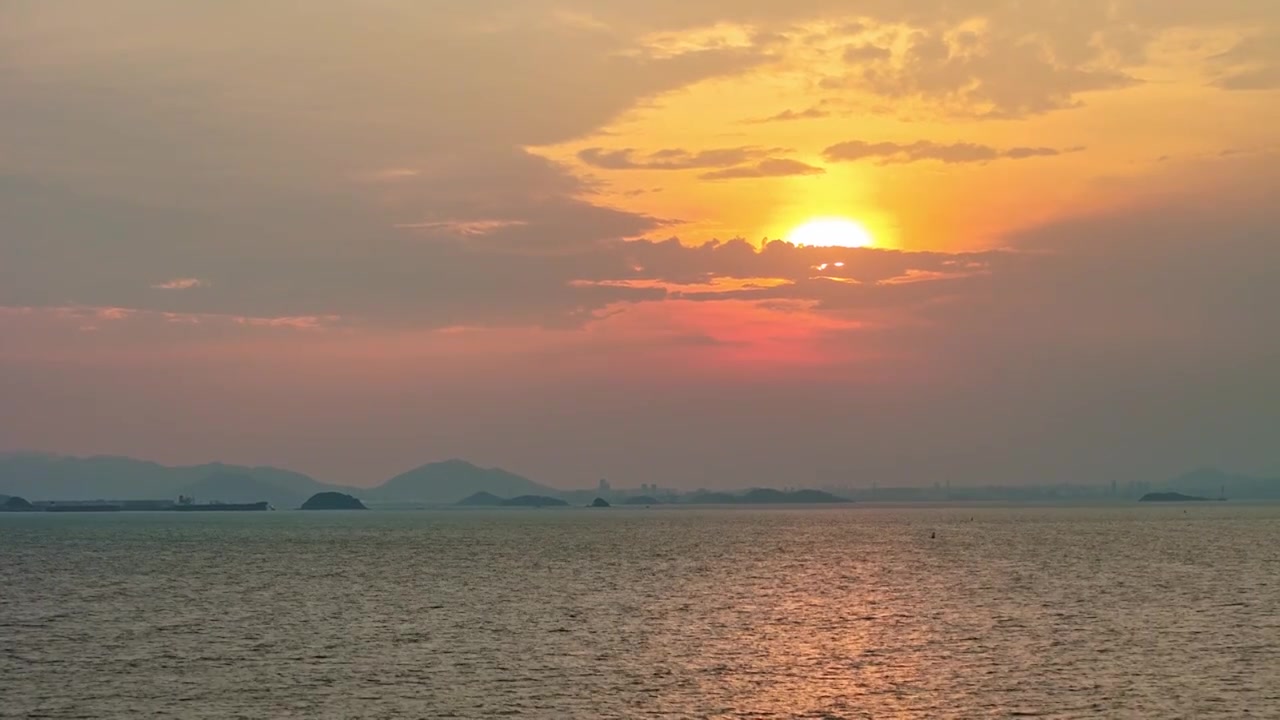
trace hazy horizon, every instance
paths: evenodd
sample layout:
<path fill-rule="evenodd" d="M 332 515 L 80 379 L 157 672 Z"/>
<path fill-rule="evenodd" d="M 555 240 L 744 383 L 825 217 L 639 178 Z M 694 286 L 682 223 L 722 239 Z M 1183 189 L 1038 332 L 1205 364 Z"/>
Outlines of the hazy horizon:
<path fill-rule="evenodd" d="M 353 481 L 313 474 L 288 466 L 257 466 L 216 459 L 190 463 L 162 463 L 149 458 L 113 454 L 77 455 L 27 450 L 0 450 L 0 459 L 30 457 L 78 461 L 89 463 L 102 460 L 156 464 L 169 470 L 189 470 L 209 466 L 224 466 L 234 473 L 241 470 L 269 485 L 276 485 L 269 475 L 261 478 L 254 470 L 281 470 L 300 474 L 324 485 L 351 490 L 374 490 L 391 481 L 427 468 L 442 469 L 455 463 L 461 463 L 485 470 L 500 470 L 556 492 L 587 492 L 595 490 L 601 480 L 607 481 L 613 491 L 639 492 L 646 487 L 683 493 L 700 490 L 738 492 L 754 489 L 816 489 L 861 492 L 876 490 L 918 490 L 949 491 L 1015 490 L 1025 487 L 1074 487 L 1084 490 L 1114 490 L 1125 498 L 1151 490 L 1168 489 L 1175 483 L 1204 473 L 1237 479 L 1280 480 L 1280 472 L 1266 472 L 1256 475 L 1235 472 L 1228 468 L 1195 467 L 1164 477 L 1088 477 L 1057 483 L 1026 483 L 1004 484 L 979 480 L 968 483 L 946 479 L 924 479 L 906 480 L 898 484 L 888 483 L 877 477 L 804 475 L 780 476 L 753 483 L 743 483 L 732 477 L 716 477 L 714 484 L 690 486 L 667 485 L 655 480 L 643 480 L 630 485 L 602 477 L 578 484 L 567 483 L 561 478 L 534 477 L 516 468 L 482 466 L 463 458 L 433 459 L 380 477 L 365 477 Z M 117 470 L 97 479 L 115 488 L 129 479 Z M 31 480 L 31 471 L 20 470 L 12 479 Z M 4 484 L 5 475 L 0 471 L 0 495 L 10 488 Z M 461 480 L 468 476 L 447 471 L 443 476 Z M 29 489 L 24 493 L 34 499 L 48 499 Z M 1197 480 L 1198 486 L 1207 487 L 1218 481 Z M 198 480 L 218 477 L 216 472 L 210 475 L 191 477 Z M 72 499 L 88 499 L 84 491 Z M 82 470 L 72 474 L 78 478 L 85 478 Z"/>
<path fill-rule="evenodd" d="M 559 487 L 653 483 L 686 489 L 839 482 L 1005 484 L 1157 480 L 1200 467 L 1280 475 L 1280 281 L 1280 206 L 1280 4 L 1253 0 L 1124 0 L 1030 3 L 1007 0 L 679 0 L 541 0 L 264 3 L 16 0 L 0 5 L 0 220 L 0 449 L 285 467 L 331 483 L 366 486 L 427 462 L 458 457 Z"/>

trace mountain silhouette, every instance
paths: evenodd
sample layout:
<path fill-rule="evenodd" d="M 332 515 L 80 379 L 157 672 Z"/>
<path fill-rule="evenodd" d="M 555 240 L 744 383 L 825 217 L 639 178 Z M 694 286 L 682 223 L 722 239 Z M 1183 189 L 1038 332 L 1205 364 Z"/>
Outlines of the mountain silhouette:
<path fill-rule="evenodd" d="M 39 500 L 133 499 L 169 498 L 177 495 L 178 489 L 203 476 L 181 477 L 176 468 L 167 468 L 156 463 L 120 457 L 103 456 L 87 458 L 66 457 L 39 453 L 10 453 L 0 456 L 0 492 Z"/>
<path fill-rule="evenodd" d="M 192 495 L 200 499 L 246 502 L 265 500 L 276 503 L 272 498 L 287 499 L 293 507 L 310 495 L 327 490 L 342 489 L 319 482 L 303 474 L 272 467 L 248 467 L 215 463 L 190 466 L 167 466 L 148 461 L 116 456 L 73 457 L 39 453 L 0 453 L 0 493 L 40 500 L 107 500 L 175 499 L 179 494 Z M 238 499 L 246 489 L 257 489 L 257 496 Z M 260 485 L 251 488 L 245 477 Z"/>
<path fill-rule="evenodd" d="M 215 462 L 196 467 L 206 473 L 205 480 L 214 475 L 227 475 L 248 477 L 264 485 L 276 488 L 292 497 L 303 499 L 319 492 L 345 490 L 336 486 L 319 482 L 308 476 L 297 472 L 269 466 L 248 468 Z M 257 499 L 269 499 L 264 497 Z"/>
<path fill-rule="evenodd" d="M 519 475 L 499 469 L 482 468 L 465 461 L 455 459 L 425 465 L 393 477 L 382 485 L 364 492 L 363 497 L 374 502 L 402 502 L 455 503 L 481 491 L 500 497 L 509 497 L 525 495 L 555 495 L 556 491 Z"/>
<path fill-rule="evenodd" d="M 461 460 L 430 463 L 394 477 L 377 487 L 357 489 L 322 483 L 304 474 L 274 467 L 247 467 L 216 462 L 190 466 L 166 466 L 158 463 L 119 456 L 74 457 L 32 452 L 0 453 L 0 495 L 59 501 L 104 499 L 117 500 L 170 499 L 186 494 L 202 501 L 253 502 L 265 500 L 278 507 L 297 507 L 306 499 L 320 492 L 341 492 L 361 497 L 368 502 L 453 503 L 481 491 L 501 497 L 528 495 L 558 495 L 557 491 L 506 470 L 483 468 Z"/>

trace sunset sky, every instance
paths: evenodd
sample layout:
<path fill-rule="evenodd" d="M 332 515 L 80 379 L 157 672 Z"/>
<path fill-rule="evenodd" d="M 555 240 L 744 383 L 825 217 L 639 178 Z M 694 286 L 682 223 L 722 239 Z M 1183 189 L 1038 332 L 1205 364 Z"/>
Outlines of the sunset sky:
<path fill-rule="evenodd" d="M 368 485 L 420 463 L 460 456 L 565 488 L 590 484 L 703 486 L 1154 481 L 1199 466 L 1280 474 L 1280 1 L 1272 0 L 261 0 L 5 0 L 0 14 L 0 448 L 129 455 L 173 463 L 212 461 L 289 466 L 326 481 Z"/>

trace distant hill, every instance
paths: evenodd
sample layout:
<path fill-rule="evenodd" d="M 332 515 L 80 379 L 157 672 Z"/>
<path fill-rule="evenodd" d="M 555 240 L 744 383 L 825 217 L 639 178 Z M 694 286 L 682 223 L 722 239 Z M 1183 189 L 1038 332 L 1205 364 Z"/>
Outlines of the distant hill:
<path fill-rule="evenodd" d="M 0 453 L 0 495 L 19 496 L 37 500 L 117 500 L 172 499 L 183 493 L 204 501 L 247 502 L 266 500 L 279 508 L 295 508 L 312 495 L 322 492 L 354 493 L 369 503 L 453 503 L 481 491 L 505 498 L 526 495 L 555 496 L 558 492 L 524 477 L 499 469 L 481 468 L 459 459 L 428 464 L 397 476 L 374 488 L 355 489 L 321 483 L 306 475 L 275 467 L 250 467 L 217 463 L 188 466 L 167 466 L 148 461 L 116 456 L 73 457 L 31 452 Z"/>
<path fill-rule="evenodd" d="M 176 497 L 178 489 L 195 479 L 185 479 L 173 468 L 168 468 L 155 463 L 120 457 L 103 456 L 87 458 L 68 457 L 37 453 L 11 453 L 0 456 L 0 492 L 36 500 L 140 499 Z"/>
<path fill-rule="evenodd" d="M 257 491 L 270 487 L 270 496 L 243 500 L 270 500 L 272 496 L 291 501 L 293 507 L 312 494 L 328 490 L 343 489 L 321 483 L 305 475 L 272 467 L 247 467 L 214 463 L 190 466 L 166 466 L 152 462 L 117 456 L 73 457 L 36 453 L 0 453 L 0 493 L 25 497 L 34 500 L 107 500 L 174 499 L 180 494 L 190 494 L 202 498 L 236 501 L 233 497 L 215 498 L 220 494 L 238 494 L 238 488 L 248 486 L 227 476 L 247 477 L 265 485 Z M 223 478 L 214 484 L 209 484 L 210 476 Z"/>
<path fill-rule="evenodd" d="M 555 495 L 556 491 L 526 478 L 500 469 L 485 469 L 461 460 L 450 460 L 424 465 L 392 478 L 380 486 L 366 491 L 361 495 L 369 502 L 400 502 L 455 503 L 478 492 L 484 492 L 501 497 L 528 495 Z"/>
<path fill-rule="evenodd" d="M 337 486 L 319 482 L 304 474 L 284 469 L 269 466 L 257 467 L 244 467 L 219 463 L 210 463 L 190 468 L 202 473 L 205 478 L 211 475 L 220 474 L 244 475 L 288 493 L 291 497 L 306 498 L 319 492 L 343 490 Z"/>

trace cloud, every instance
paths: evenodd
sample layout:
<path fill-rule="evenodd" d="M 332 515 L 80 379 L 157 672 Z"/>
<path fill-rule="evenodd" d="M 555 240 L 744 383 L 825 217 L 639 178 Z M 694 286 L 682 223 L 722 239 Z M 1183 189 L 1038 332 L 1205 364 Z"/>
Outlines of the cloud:
<path fill-rule="evenodd" d="M 876 159 L 882 164 L 919 162 L 932 160 L 948 164 L 971 163 L 984 163 L 1000 159 L 1024 159 L 1038 157 L 1049 157 L 1084 150 L 1078 147 L 1063 150 L 1044 147 L 1015 147 L 1007 149 L 1000 149 L 985 145 L 970 143 L 941 144 L 930 141 L 919 141 L 911 143 L 848 141 L 830 146 L 824 150 L 823 155 L 829 162 Z"/>
<path fill-rule="evenodd" d="M 122 1 L 111 3 L 0 2 L 0 89 L 6 145 L 0 168 L 0 384 L 5 442 L 203 456 L 211 452 L 319 467 L 368 481 L 368 468 L 421 462 L 425 455 L 469 455 L 575 482 L 607 468 L 680 482 L 769 482 L 816 468 L 842 479 L 948 477 L 982 482 L 1094 478 L 1106 467 L 1139 477 L 1191 462 L 1275 463 L 1278 338 L 1261 308 L 1277 307 L 1273 157 L 1235 157 L 1188 165 L 1195 148 L 1170 147 L 1160 170 L 1126 165 L 1121 178 L 1074 177 L 1124 209 L 995 239 L 1004 251 L 956 252 L 796 247 L 728 240 L 699 247 L 648 239 L 670 232 L 671 219 L 637 205 L 697 213 L 705 206 L 676 192 L 606 206 L 599 185 L 528 151 L 617 131 L 622 147 L 632 120 L 682 104 L 672 92 L 741 76 L 773 83 L 773 72 L 794 92 L 748 111 L 780 124 L 875 104 L 900 114 L 1012 119 L 1080 106 L 1095 92 L 1137 84 L 1137 67 L 1171 78 L 1170 58 L 1149 52 L 1155 42 L 1219 43 L 1235 28 L 1259 28 L 1257 39 L 1205 64 L 1219 88 L 1273 87 L 1267 31 L 1278 23 L 1275 3 L 1188 0 L 1036 3 L 1001 0 L 868 0 L 850 17 L 848 0 L 582 0 L 482 3 L 317 1 L 313 4 Z M 657 152 L 595 148 L 601 165 L 757 176 L 799 167 L 786 151 L 751 146 L 707 151 L 694 144 Z M 905 142 L 844 146 L 872 162 L 984 162 L 1059 154 L 1056 137 L 1041 147 Z M 1016 204 L 1028 196 L 995 187 L 919 189 L 964 207 L 976 191 Z M 943 222 L 903 243 L 953 249 L 960 241 Z M 743 195 L 790 210 L 847 196 Z M 887 196 L 872 177 L 854 193 L 870 209 Z M 1209 139 L 1212 149 L 1265 144 L 1265 136 Z M 931 218 L 937 205 L 907 203 L 883 209 Z M 721 226 L 741 221 L 738 204 L 714 207 Z M 1083 213 L 1089 199 L 1036 212 Z M 795 103 L 825 89 L 833 104 Z M 1070 131 L 1090 132 L 1103 107 Z M 1124 122 L 1118 132 L 1142 135 L 1145 126 Z M 804 43 L 834 27 L 817 50 Z"/>
<path fill-rule="evenodd" d="M 829 117 L 831 113 L 821 105 L 816 105 L 799 111 L 788 109 L 767 117 L 754 119 L 746 121 L 749 124 L 761 124 L 773 122 L 784 122 L 824 118 Z"/>
<path fill-rule="evenodd" d="M 1069 387 L 1098 383 L 1097 390 L 1146 368 L 1226 367 L 1280 353 L 1266 316 L 1248 310 L 1280 303 L 1266 270 L 1274 265 L 1277 250 L 1270 240 L 1274 211 L 1205 204 L 1170 204 L 1051 225 L 1008 240 L 1010 250 L 958 253 L 835 248 L 800 248 L 776 241 L 761 249 L 741 240 L 690 248 L 675 241 L 618 242 L 564 256 L 520 259 L 471 248 L 430 255 L 458 275 L 453 282 L 417 282 L 414 273 L 375 276 L 362 298 L 324 286 L 303 294 L 295 312 L 258 313 L 255 317 L 325 317 L 337 298 L 347 330 L 369 332 L 376 310 L 384 319 L 396 300 L 408 303 L 413 327 L 490 326 L 536 323 L 549 327 L 584 327 L 604 317 L 679 298 L 685 302 L 806 303 L 804 313 L 826 314 L 857 325 L 824 340 L 836 344 L 818 354 L 838 364 L 849 346 L 912 359 L 904 368 L 937 356 L 949 358 L 947 366 L 928 371 L 980 383 L 987 373 L 1000 374 L 1022 391 L 1041 374 L 1093 368 Z M 721 340 L 748 341 L 713 326 L 680 328 L 680 334 L 702 333 Z M 106 304 L 114 318 L 155 317 L 157 313 Z M 369 298 L 368 288 L 402 282 L 400 290 Z M 465 312 L 439 313 L 440 305 L 454 305 Z M 92 312 L 66 322 L 108 317 Z M 189 332 L 177 322 L 168 332 Z"/>
<path fill-rule="evenodd" d="M 678 170 L 732 167 L 765 156 L 778 149 L 751 147 L 724 148 L 695 151 L 678 148 L 661 149 L 638 158 L 634 149 L 609 150 L 597 147 L 583 149 L 578 154 L 578 158 L 592 167 L 614 170 Z"/>
<path fill-rule="evenodd" d="M 722 180 L 824 174 L 825 169 L 792 159 L 769 157 L 771 153 L 780 152 L 782 148 L 739 147 L 694 151 L 677 148 L 662 149 L 639 157 L 633 149 L 608 150 L 596 146 L 578 152 L 579 159 L 593 167 L 614 170 L 664 170 L 715 169 L 697 176 L 704 180 Z"/>
<path fill-rule="evenodd" d="M 754 164 L 713 171 L 699 175 L 699 179 L 710 180 L 721 180 L 751 178 L 780 177 L 825 174 L 825 169 L 807 164 L 796 160 L 788 159 L 769 158 Z"/>
<path fill-rule="evenodd" d="M 208 281 L 190 277 L 186 278 L 177 278 L 164 282 L 151 285 L 152 289 L 173 290 L 184 290 L 196 288 L 209 287 Z"/>
<path fill-rule="evenodd" d="M 28 342 L 25 346 L 6 348 L 0 352 L 0 361 L 48 362 L 77 357 L 94 357 L 99 362 L 111 357 L 136 358 L 140 354 L 158 354 L 176 357 L 221 343 L 276 338 L 296 338 L 299 332 L 320 335 L 341 335 L 348 326 L 340 316 L 284 316 L 238 315 L 196 312 L 171 312 L 119 307 L 66 305 L 62 306 L 0 306 L 0 331 L 24 337 Z"/>
<path fill-rule="evenodd" d="M 1052 482 L 1117 477 L 1154 478 L 1213 461 L 1246 467 L 1274 462 L 1280 343 L 1270 316 L 1255 309 L 1280 306 L 1274 226 L 1280 219 L 1269 203 L 1276 172 L 1269 157 L 1234 156 L 1171 169 L 1203 180 L 1203 186 L 1121 210 L 1046 225 L 1003 240 L 1008 249 L 965 253 L 755 245 L 738 239 L 691 248 L 676 241 L 607 241 L 555 254 L 521 256 L 511 247 L 375 239 L 381 258 L 295 256 L 280 261 L 305 264 L 307 283 L 277 288 L 283 266 L 230 268 L 228 280 L 199 293 L 142 293 L 134 298 L 205 309 L 148 311 L 108 300 L 124 286 L 102 289 L 103 304 L 69 310 L 57 304 L 0 311 L 0 366 L 7 396 L 29 410 L 3 428 L 10 438 L 101 438 L 101 424 L 79 419 L 75 409 L 89 396 L 107 413 L 130 407 L 139 447 L 169 447 L 170 398 L 243 421 L 235 428 L 266 432 L 263 450 L 324 465 L 368 445 L 377 449 L 344 466 L 354 473 L 385 454 L 390 429 L 413 425 L 416 434 L 393 452 L 484 454 L 495 432 L 521 427 L 530 449 L 575 442 L 593 455 L 581 471 L 612 463 L 694 487 L 702 474 L 760 484 L 790 465 L 883 484 L 944 476 L 956 483 Z M 502 443 L 516 467 L 561 468 L 553 454 Z M 265 392 L 300 402 L 307 412 L 268 409 L 245 418 L 243 405 Z M 681 457 L 669 466 L 633 458 L 637 443 L 660 445 Z M 338 421 L 354 413 L 368 419 L 368 432 Z M 316 437 L 339 446 L 316 461 Z M 206 434 L 183 452 L 199 453 L 216 436 Z M 255 314 L 230 310 L 247 295 Z M 339 282 L 347 274 L 366 278 L 356 289 Z M 123 436 L 109 435 L 118 452 L 130 448 Z M 424 451 L 418 434 L 442 445 Z M 13 296 L 8 274 L 0 293 Z"/>
<path fill-rule="evenodd" d="M 843 58 L 846 63 L 853 64 L 876 61 L 888 60 L 893 54 L 890 48 L 867 44 L 847 46 L 843 54 Z"/>
<path fill-rule="evenodd" d="M 670 3 L 643 12 L 611 1 L 590 7 L 591 24 L 530 29 L 541 5 L 499 19 L 467 8 L 424 10 L 413 4 L 384 4 L 365 18 L 370 35 L 355 37 L 339 15 L 272 6 L 253 18 L 225 3 L 156 6 L 131 0 L 98 18 L 100 32 L 86 33 L 82 15 L 48 2 L 5 6 L 5 55 L 21 72 L 2 74 L 6 127 L 24 140 L 6 151 L 0 182 L 0 213 L 8 223 L 0 243 L 0 302 L 7 304 L 112 306 L 250 316 L 344 315 L 356 323 L 403 326 L 571 324 L 610 303 L 662 298 L 658 289 L 568 287 L 570 279 L 629 279 L 627 258 L 668 253 L 662 245 L 622 242 L 663 232 L 670 219 L 593 204 L 590 184 L 522 147 L 590 134 L 656 93 L 757 68 L 769 60 L 748 28 L 776 28 L 805 17 L 832 17 L 839 3 L 787 3 L 785 8 L 712 2 Z M 923 1 L 868 7 L 859 32 L 907 26 L 935 10 L 940 27 L 953 28 L 970 16 L 991 14 L 974 33 L 994 46 L 970 47 L 962 36 L 939 30 L 963 74 L 988 93 L 1016 79 L 990 80 L 1008 33 L 1042 27 L 1028 39 L 1054 67 L 1085 66 L 1102 61 L 1074 45 L 1072 32 L 1098 20 L 1075 5 L 1052 29 L 1028 16 Z M 612 167 L 672 167 L 755 176 L 802 168 L 765 147 L 689 148 L 650 152 L 595 149 L 594 161 Z M 961 144 L 879 144 L 875 161 L 1009 159 L 1062 152 L 1049 148 L 993 148 Z M 690 250 L 677 253 L 686 267 L 708 256 L 723 264 L 752 266 L 746 276 L 776 276 L 736 247 L 706 255 Z M 738 21 L 689 45 L 680 36 L 648 50 L 641 41 L 653 32 L 714 27 L 727 17 Z M 761 255 L 787 266 L 785 277 L 805 279 L 808 268 L 826 261 L 771 250 Z M 198 292 L 155 292 L 157 280 L 195 276 L 216 281 Z M 250 20 L 260 31 L 234 58 L 225 53 Z M 422 74 L 421 67 L 466 66 L 468 83 L 451 73 Z M 912 37 L 887 63 L 900 63 L 908 47 L 922 51 L 927 38 Z M 1169 13 L 1203 12 L 1182 4 Z M 1084 43 L 1111 41 L 1086 33 Z"/>
<path fill-rule="evenodd" d="M 595 248 L 662 228 L 661 221 L 564 197 L 559 187 L 577 188 L 545 160 L 527 156 L 522 163 L 503 157 L 504 166 L 521 170 L 496 178 L 479 167 L 471 177 L 460 171 L 401 182 L 374 213 L 349 191 L 326 198 L 276 191 L 269 205 L 236 208 L 155 206 L 140 201 L 83 194 L 67 187 L 0 178 L 0 213 L 11 221 L 0 245 L 0 306 L 117 306 L 159 311 L 254 316 L 350 315 L 366 324 L 435 327 L 454 324 L 556 324 L 574 316 L 580 306 L 646 294 L 632 290 L 576 292 L 566 286 L 565 265 L 595 260 Z M 155 291 L 156 278 L 191 279 L 194 271 L 215 282 L 198 290 Z M 442 219 L 420 215 L 438 207 Z M 69 266 L 64 260 L 71 255 L 81 260 Z M 420 226 L 397 229 L 396 223 Z"/>
<path fill-rule="evenodd" d="M 1244 39 L 1226 52 L 1210 58 L 1210 62 L 1221 73 L 1211 84 L 1225 90 L 1247 91 L 1254 90 L 1271 90 L 1280 88 L 1280 32 L 1266 32 Z"/>
<path fill-rule="evenodd" d="M 377 183 L 384 183 L 395 182 L 410 178 L 417 177 L 422 173 L 418 170 L 409 168 L 389 168 L 358 174 L 355 178 L 358 182 Z"/>
<path fill-rule="evenodd" d="M 241 211 L 260 212 L 286 195 L 324 205 L 340 205 L 369 221 L 378 213 L 362 203 L 416 204 L 399 222 L 477 215 L 475 205 L 500 204 L 518 194 L 572 204 L 582 185 L 554 168 L 534 180 L 524 148 L 567 141 L 592 132 L 646 99 L 710 78 L 743 72 L 769 59 L 756 45 L 621 51 L 639 40 L 636 32 L 587 30 L 556 21 L 531 33 L 529 24 L 465 9 L 386 5 L 362 15 L 364 32 L 356 33 L 336 14 L 303 12 L 288 6 L 265 8 L 252 20 L 236 6 L 203 2 L 157 9 L 149 2 L 127 0 L 95 20 L 100 32 L 86 33 L 83 14 L 68 7 L 45 4 L 4 5 L 0 18 L 4 63 L 16 71 L 0 75 L 0 94 L 6 98 L 5 131 L 23 139 L 20 149 L 6 151 L 3 168 L 14 176 L 108 202 L 152 204 L 226 216 Z M 467 82 L 456 72 L 422 74 L 421 67 L 466 67 Z M 554 233 L 527 234 L 522 238 L 543 237 L 559 243 Z M 351 3 L 322 0 L 336 10 Z"/>
<path fill-rule="evenodd" d="M 760 249 L 740 239 L 691 247 L 674 240 L 660 242 L 607 240 L 548 255 L 528 255 L 515 245 L 462 238 L 458 242 L 404 243 L 389 237 L 377 240 L 384 254 L 375 257 L 360 253 L 323 264 L 307 259 L 307 274 L 298 279 L 334 278 L 326 283 L 300 283 L 289 280 L 288 268 L 297 266 L 299 257 L 286 254 L 266 265 L 230 264 L 218 271 L 228 281 L 198 294 L 138 295 L 126 281 L 104 286 L 92 296 L 96 305 L 160 311 L 280 316 L 342 315 L 355 324 L 422 327 L 539 325 L 558 327 L 581 325 L 606 307 L 664 300 L 677 290 L 683 297 L 704 300 L 731 297 L 744 300 L 811 300 L 826 308 L 886 308 L 912 298 L 924 302 L 1006 278 L 1033 258 L 1010 252 L 955 253 L 835 248 L 799 248 L 777 241 Z M 0 284 L 7 304 L 27 304 L 42 297 L 54 303 L 70 286 L 42 295 L 15 276 Z M 1079 256 L 1081 250 L 1064 241 L 1053 248 L 1055 264 Z M 340 281 L 346 275 L 361 279 L 357 284 Z M 734 284 L 733 278 L 768 280 Z M 1240 161 L 1265 162 L 1265 158 L 1247 156 Z M 1151 230 L 1136 228 L 1127 231 L 1139 236 Z M 1098 229 L 1084 229 L 1080 234 L 1099 235 Z"/>
<path fill-rule="evenodd" d="M 395 227 L 401 229 L 425 231 L 431 233 L 437 232 L 462 237 L 478 237 L 488 235 L 505 228 L 519 227 L 527 225 L 527 221 L 519 220 L 476 219 L 472 220 L 449 220 L 397 223 Z"/>
<path fill-rule="evenodd" d="M 916 29 L 901 32 L 893 45 L 859 45 L 848 48 L 843 57 L 852 70 L 845 74 L 824 79 L 821 85 L 828 89 L 862 89 L 887 98 L 925 100 L 949 113 L 990 118 L 1022 117 L 1077 106 L 1080 93 L 1133 86 L 1138 81 L 1113 65 L 1099 47 L 1077 52 L 1075 58 L 1041 36 L 1037 41 L 1020 33 L 1003 33 L 991 22 L 983 27 L 958 26 L 947 28 Z"/>

